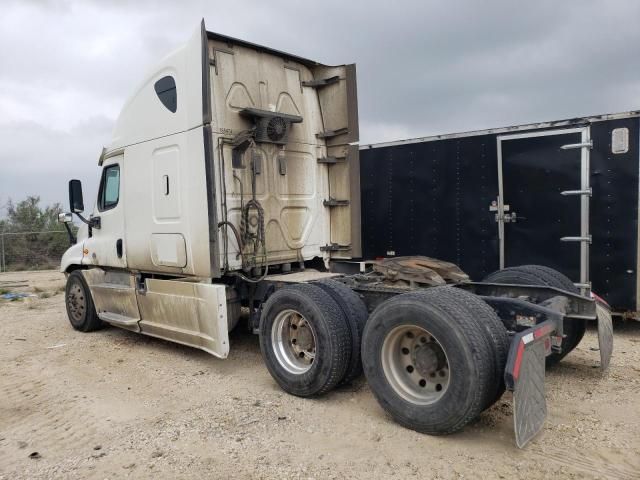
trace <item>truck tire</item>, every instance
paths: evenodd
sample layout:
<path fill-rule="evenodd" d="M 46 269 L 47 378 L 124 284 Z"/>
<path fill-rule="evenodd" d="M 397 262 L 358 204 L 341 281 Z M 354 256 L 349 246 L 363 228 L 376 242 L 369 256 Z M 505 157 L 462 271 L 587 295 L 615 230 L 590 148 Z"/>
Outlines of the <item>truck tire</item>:
<path fill-rule="evenodd" d="M 297 396 L 306 397 L 319 396 L 333 389 L 345 375 L 350 355 L 351 337 L 347 322 L 340 308 L 330 295 L 318 286 L 309 284 L 299 284 L 284 287 L 272 294 L 265 304 L 261 316 L 259 333 L 262 356 L 271 375 L 284 391 Z"/>
<path fill-rule="evenodd" d="M 557 271 L 548 267 L 536 265 L 524 265 L 522 266 L 506 268 L 490 274 L 482 281 L 496 283 L 524 285 L 545 285 L 565 290 L 572 293 L 579 294 L 579 290 L 568 277 Z M 583 338 L 586 328 L 586 320 L 569 319 L 565 321 L 563 326 L 565 337 L 563 340 L 562 352 L 558 353 L 553 353 L 546 358 L 546 363 L 548 367 L 556 364 L 561 360 L 577 346 Z"/>
<path fill-rule="evenodd" d="M 362 373 L 361 350 L 361 343 L 362 335 L 368 316 L 367 308 L 361 298 L 350 288 L 344 284 L 335 280 L 327 279 L 314 283 L 330 295 L 340 308 L 347 321 L 351 336 L 351 344 L 350 357 L 345 375 L 339 384 L 347 384 L 359 377 Z"/>
<path fill-rule="evenodd" d="M 474 305 L 466 306 L 470 297 L 455 293 L 453 287 L 435 287 L 420 291 L 399 295 L 379 305 L 369 318 L 363 332 L 362 357 L 365 376 L 380 405 L 401 425 L 420 432 L 437 435 L 452 433 L 461 429 L 480 414 L 495 391 L 496 360 L 485 330 L 477 316 L 471 313 Z"/>
<path fill-rule="evenodd" d="M 495 361 L 494 378 L 492 382 L 492 390 L 485 401 L 484 410 L 490 407 L 505 393 L 504 372 L 510 346 L 510 339 L 506 328 L 494 310 L 483 300 L 474 294 L 459 288 L 451 288 L 447 289 L 442 289 L 441 297 L 466 309 L 469 314 L 475 317 L 479 324 L 483 327 L 485 335 L 491 345 Z"/>
<path fill-rule="evenodd" d="M 94 331 L 103 328 L 104 324 L 98 317 L 88 286 L 80 270 L 75 270 L 68 276 L 65 289 L 65 302 L 68 318 L 73 328 L 79 331 L 86 332 Z"/>

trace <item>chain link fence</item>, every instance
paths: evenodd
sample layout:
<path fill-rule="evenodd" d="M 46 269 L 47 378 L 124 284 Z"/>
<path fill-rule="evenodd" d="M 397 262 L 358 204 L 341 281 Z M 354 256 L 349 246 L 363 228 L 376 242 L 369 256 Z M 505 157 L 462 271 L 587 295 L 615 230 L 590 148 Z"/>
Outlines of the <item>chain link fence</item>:
<path fill-rule="evenodd" d="M 56 230 L 54 231 L 28 232 L 0 232 L 0 272 L 28 270 L 58 269 L 62 255 L 69 246 L 69 239 L 66 230 Z"/>

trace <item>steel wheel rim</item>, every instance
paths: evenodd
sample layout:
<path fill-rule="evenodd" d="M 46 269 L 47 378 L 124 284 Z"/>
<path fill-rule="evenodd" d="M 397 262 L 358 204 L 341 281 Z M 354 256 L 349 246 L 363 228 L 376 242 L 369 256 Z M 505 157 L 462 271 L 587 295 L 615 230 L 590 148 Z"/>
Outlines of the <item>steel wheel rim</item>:
<path fill-rule="evenodd" d="M 309 371 L 312 367 L 316 352 L 316 337 L 312 326 L 303 315 L 292 309 L 280 311 L 274 320 L 271 332 L 271 339 L 274 352 L 279 364 L 289 373 L 298 375 Z"/>
<path fill-rule="evenodd" d="M 448 358 L 440 342 L 428 331 L 415 325 L 403 325 L 394 328 L 386 337 L 382 346 L 382 366 L 386 379 L 395 392 L 404 399 L 414 404 L 425 405 L 436 402 L 442 398 L 448 388 L 450 378 Z"/>
<path fill-rule="evenodd" d="M 86 298 L 84 290 L 77 282 L 73 282 L 69 289 L 67 296 L 67 306 L 71 319 L 76 322 L 80 322 L 83 320 L 87 307 L 86 302 Z"/>

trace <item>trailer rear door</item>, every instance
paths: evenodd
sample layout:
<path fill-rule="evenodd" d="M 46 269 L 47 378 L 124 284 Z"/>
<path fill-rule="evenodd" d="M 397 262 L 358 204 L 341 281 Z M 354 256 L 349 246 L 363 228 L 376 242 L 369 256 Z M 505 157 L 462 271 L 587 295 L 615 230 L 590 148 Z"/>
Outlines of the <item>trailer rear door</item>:
<path fill-rule="evenodd" d="M 497 146 L 499 197 L 491 207 L 496 213 L 500 244 L 500 268 L 528 264 L 538 264 L 548 266 L 564 273 L 586 291 L 589 287 L 589 275 L 588 266 L 590 237 L 589 230 L 589 200 L 591 193 L 589 178 L 589 156 L 590 144 L 589 127 L 582 127 L 497 136 Z"/>

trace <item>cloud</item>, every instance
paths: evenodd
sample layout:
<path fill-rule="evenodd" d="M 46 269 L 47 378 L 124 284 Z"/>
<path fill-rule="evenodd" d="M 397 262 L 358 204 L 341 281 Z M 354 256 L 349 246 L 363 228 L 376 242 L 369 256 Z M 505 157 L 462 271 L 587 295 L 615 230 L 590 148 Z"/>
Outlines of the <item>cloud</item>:
<path fill-rule="evenodd" d="M 640 36 L 635 20 L 640 17 L 640 3 L 633 1 L 608 2 L 591 0 L 519 2 L 507 1 L 479 2 L 474 0 L 385 2 L 330 0 L 317 4 L 289 0 L 223 2 L 202 0 L 172 1 L 72 0 L 7 0 L 0 18 L 0 168 L 0 202 L 38 192 L 46 202 L 66 202 L 66 179 L 76 177 L 86 180 L 86 189 L 95 191 L 96 161 L 124 101 L 155 62 L 189 37 L 203 16 L 211 30 L 331 64 L 356 62 L 358 66 L 358 90 L 362 143 L 634 109 L 639 106 L 640 68 L 636 52 Z"/>
<path fill-rule="evenodd" d="M 0 128 L 0 145 L 3 145 L 0 166 L 0 205 L 5 205 L 9 198 L 18 201 L 29 195 L 40 195 L 44 205 L 58 202 L 67 205 L 68 179 L 77 178 L 83 181 L 86 208 L 91 208 L 97 193 L 98 159 L 103 145 L 107 144 L 111 134 L 112 120 L 102 116 L 95 116 L 67 131 L 56 130 L 35 122 L 20 122 Z"/>

